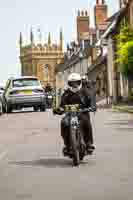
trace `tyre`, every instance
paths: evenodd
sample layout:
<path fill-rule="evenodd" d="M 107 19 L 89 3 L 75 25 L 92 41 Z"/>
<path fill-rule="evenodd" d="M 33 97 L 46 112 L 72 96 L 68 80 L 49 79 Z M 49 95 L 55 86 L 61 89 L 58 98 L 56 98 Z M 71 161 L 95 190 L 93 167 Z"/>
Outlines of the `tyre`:
<path fill-rule="evenodd" d="M 38 107 L 36 106 L 33 107 L 35 112 L 37 112 L 38 111 Z"/>
<path fill-rule="evenodd" d="M 40 108 L 40 111 L 45 112 L 46 110 L 45 104 L 44 106 L 43 104 Z"/>
<path fill-rule="evenodd" d="M 71 137 L 71 143 L 73 155 L 73 165 L 75 166 L 79 166 L 80 162 L 80 159 L 78 145 L 78 141 L 77 137 L 76 130 L 71 131 L 71 135 L 70 133 Z"/>
<path fill-rule="evenodd" d="M 2 102 L 0 100 L 0 115 L 2 115 L 3 111 L 2 106 Z"/>
<path fill-rule="evenodd" d="M 12 107 L 10 105 L 6 104 L 6 113 L 11 113 L 12 111 Z"/>
<path fill-rule="evenodd" d="M 2 109 L 3 113 L 6 113 L 6 109 L 5 106 L 2 106 Z"/>

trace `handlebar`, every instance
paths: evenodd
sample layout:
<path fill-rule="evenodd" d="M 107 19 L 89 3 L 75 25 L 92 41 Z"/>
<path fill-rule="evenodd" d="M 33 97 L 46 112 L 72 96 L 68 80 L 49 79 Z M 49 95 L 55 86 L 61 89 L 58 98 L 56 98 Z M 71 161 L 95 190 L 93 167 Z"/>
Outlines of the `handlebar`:
<path fill-rule="evenodd" d="M 95 109 L 90 107 L 88 108 L 80 109 L 79 111 L 80 113 L 89 112 L 95 112 Z"/>
<path fill-rule="evenodd" d="M 64 113 L 69 112 L 75 112 L 79 113 L 90 112 L 96 112 L 96 108 L 88 107 L 90 108 L 80 108 L 75 106 L 74 108 L 74 105 L 68 105 L 64 108 L 60 108 L 55 112 L 54 113 L 54 114 L 61 115 Z"/>
<path fill-rule="evenodd" d="M 96 108 L 94 107 L 83 108 L 82 105 L 78 104 L 74 104 L 76 105 L 66 105 L 64 109 L 64 112 L 77 112 L 81 113 L 86 112 L 95 112 L 96 110 Z"/>

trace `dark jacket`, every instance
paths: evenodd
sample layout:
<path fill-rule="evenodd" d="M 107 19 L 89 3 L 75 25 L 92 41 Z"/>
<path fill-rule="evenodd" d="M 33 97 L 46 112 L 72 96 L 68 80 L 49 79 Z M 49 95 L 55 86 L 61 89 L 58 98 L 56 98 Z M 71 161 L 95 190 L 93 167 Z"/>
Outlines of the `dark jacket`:
<path fill-rule="evenodd" d="M 80 104 L 83 108 L 87 108 L 91 106 L 91 98 L 87 89 L 88 88 L 82 88 L 76 93 L 73 92 L 69 89 L 67 89 L 64 93 L 61 98 L 61 102 L 60 106 L 63 107 L 66 105 Z"/>

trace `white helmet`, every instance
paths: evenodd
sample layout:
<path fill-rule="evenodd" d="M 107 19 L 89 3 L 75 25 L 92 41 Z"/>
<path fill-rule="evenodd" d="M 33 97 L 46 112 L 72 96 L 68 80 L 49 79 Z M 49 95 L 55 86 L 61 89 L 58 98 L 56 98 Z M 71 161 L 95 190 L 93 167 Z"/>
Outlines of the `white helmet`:
<path fill-rule="evenodd" d="M 68 78 L 68 85 L 70 89 L 74 92 L 78 92 L 76 91 L 80 90 L 81 86 L 81 78 L 80 74 L 76 73 L 71 73 Z"/>

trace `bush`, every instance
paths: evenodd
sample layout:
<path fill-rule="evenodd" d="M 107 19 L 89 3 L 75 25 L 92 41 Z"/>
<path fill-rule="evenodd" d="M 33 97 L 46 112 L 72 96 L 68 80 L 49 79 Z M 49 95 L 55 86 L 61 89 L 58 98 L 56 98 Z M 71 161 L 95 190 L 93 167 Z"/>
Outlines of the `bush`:
<path fill-rule="evenodd" d="M 116 37 L 117 39 L 118 46 L 117 55 L 118 57 L 116 61 L 120 64 L 120 70 L 123 74 L 124 75 L 127 77 L 132 74 L 133 74 L 133 30 L 128 26 L 124 26 L 123 28 L 122 26 L 121 33 Z"/>
<path fill-rule="evenodd" d="M 132 101 L 133 101 L 133 92 L 129 92 L 128 97 L 129 100 Z"/>
<path fill-rule="evenodd" d="M 119 62 L 120 60 L 120 71 L 127 77 L 131 75 L 132 73 L 133 75 L 133 41 L 128 41 L 130 42 L 126 42 L 123 46 L 123 48 L 122 46 L 119 52 L 120 54 Z"/>

